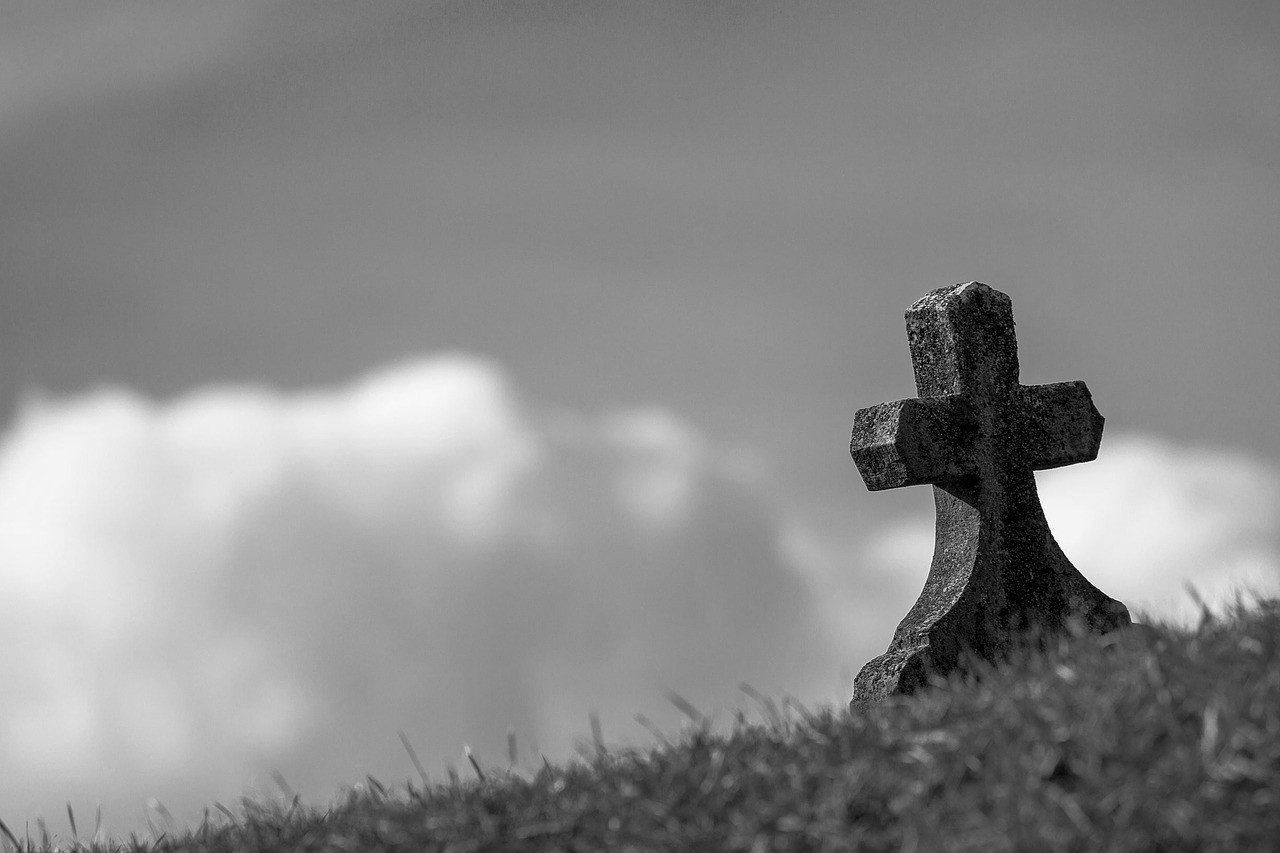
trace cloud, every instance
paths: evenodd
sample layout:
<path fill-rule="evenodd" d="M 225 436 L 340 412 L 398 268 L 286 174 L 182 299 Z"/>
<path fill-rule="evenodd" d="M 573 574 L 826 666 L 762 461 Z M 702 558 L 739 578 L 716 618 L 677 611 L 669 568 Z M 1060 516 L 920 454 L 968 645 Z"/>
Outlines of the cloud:
<path fill-rule="evenodd" d="M 739 682 L 811 702 L 842 702 L 853 670 L 882 649 L 922 581 L 932 546 L 932 518 L 871 531 L 836 512 L 824 519 L 782 504 L 751 454 L 714 443 L 673 412 L 657 407 L 590 413 L 536 407 L 521 399 L 496 364 L 466 355 L 441 355 L 384 369 L 343 387 L 290 394 L 250 385 L 206 389 L 167 403 L 115 388 L 62 400 L 31 399 L 0 446 L 0 685 L 0 815 L 11 825 L 60 814 L 68 799 L 82 815 L 101 802 L 111 832 L 142 829 L 142 804 L 154 796 L 185 822 L 198 820 L 202 807 L 272 788 L 273 769 L 313 803 L 368 774 L 394 784 L 413 772 L 395 734 L 403 730 L 437 778 L 467 743 L 490 763 L 504 759 L 508 727 L 515 730 L 527 764 L 566 757 L 596 711 L 611 742 L 652 742 L 632 717 L 641 712 L 672 728 L 679 718 L 664 696 L 674 690 L 710 712 L 734 702 Z M 1131 436 L 1107 440 L 1098 462 L 1040 475 L 1046 512 L 1067 554 L 1103 589 L 1134 606 L 1173 607 L 1184 578 L 1215 598 L 1246 577 L 1274 591 L 1277 575 L 1277 474 L 1247 457 Z"/>
<path fill-rule="evenodd" d="M 1219 609 L 1242 588 L 1274 596 L 1280 592 L 1280 475 L 1271 465 L 1243 453 L 1202 447 L 1183 447 L 1152 436 L 1126 435 L 1104 444 L 1099 459 L 1089 465 L 1064 468 L 1040 474 L 1045 511 L 1057 539 L 1073 561 L 1111 595 L 1153 615 L 1189 621 L 1198 615 L 1198 607 L 1183 586 L 1190 583 L 1204 600 Z"/>
<path fill-rule="evenodd" d="M 142 803 L 153 795 L 186 822 L 216 800 L 230 802 L 278 769 L 308 799 L 323 802 L 367 772 L 394 783 L 413 771 L 395 735 L 402 729 L 436 773 L 468 743 L 496 762 L 512 726 L 532 763 L 535 749 L 563 758 L 596 709 L 611 740 L 626 740 L 636 712 L 675 722 L 664 691 L 676 691 L 707 710 L 723 705 L 743 680 L 769 692 L 835 699 L 840 650 L 816 614 L 815 597 L 784 546 L 779 517 L 747 455 L 713 446 L 679 416 L 659 408 L 588 414 L 532 410 L 519 400 L 495 364 L 456 354 L 406 363 L 333 390 L 288 394 L 257 387 L 211 388 L 165 404 L 116 388 L 64 400 L 29 400 L 0 449 L 0 592 L 8 613 L 1 623 L 0 798 L 9 824 L 60 813 L 67 799 L 83 814 L 100 801 L 113 831 L 138 828 Z"/>
<path fill-rule="evenodd" d="M 1129 434 L 1106 439 L 1095 462 L 1037 473 L 1038 489 L 1053 534 L 1073 564 L 1104 592 L 1124 602 L 1138 618 L 1164 618 L 1187 623 L 1198 617 L 1199 607 L 1185 588 L 1188 583 L 1217 612 L 1240 592 L 1280 595 L 1280 474 L 1268 464 L 1239 452 L 1178 445 L 1151 435 Z M 871 575 L 925 577 L 933 549 L 933 519 L 918 517 L 892 526 L 867 541 L 863 554 Z"/>

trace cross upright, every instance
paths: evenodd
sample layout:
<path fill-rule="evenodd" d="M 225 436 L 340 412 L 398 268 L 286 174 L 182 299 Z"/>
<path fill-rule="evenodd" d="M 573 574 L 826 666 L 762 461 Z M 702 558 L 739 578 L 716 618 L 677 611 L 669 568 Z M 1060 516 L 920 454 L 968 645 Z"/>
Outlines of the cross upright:
<path fill-rule="evenodd" d="M 869 490 L 933 484 L 936 512 L 935 552 L 921 596 L 898 627 L 887 651 L 864 666 L 855 681 L 852 705 L 864 705 L 892 694 L 909 693 L 926 684 L 930 673 L 945 674 L 963 666 L 965 651 L 990 661 L 1013 646 L 1017 635 L 1031 629 L 1052 634 L 1073 622 L 1099 634 L 1130 624 L 1128 608 L 1099 591 L 1069 562 L 1050 533 L 1038 496 L 1033 472 L 1095 459 L 1104 423 L 1083 381 L 1021 386 L 1010 297 L 1005 294 L 977 281 L 934 290 L 917 301 L 905 314 L 918 397 L 865 408 L 856 412 L 850 451 Z"/>

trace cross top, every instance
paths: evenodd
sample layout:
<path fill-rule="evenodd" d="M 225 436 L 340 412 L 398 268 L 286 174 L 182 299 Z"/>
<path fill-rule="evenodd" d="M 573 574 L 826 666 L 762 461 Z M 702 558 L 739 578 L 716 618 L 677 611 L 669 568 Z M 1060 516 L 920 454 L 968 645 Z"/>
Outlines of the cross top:
<path fill-rule="evenodd" d="M 1013 327 L 1011 300 L 1007 295 L 977 281 L 952 287 L 936 289 L 917 301 L 908 311 L 909 342 L 918 391 L 922 397 L 960 393 L 1004 393 L 1018 383 L 1017 347 Z"/>
<path fill-rule="evenodd" d="M 994 486 L 995 468 L 1042 470 L 1096 459 L 1104 423 L 1083 381 L 1033 386 L 1021 386 L 1010 297 L 981 283 L 974 282 L 931 291 L 906 311 L 907 329 L 919 398 L 862 409 L 856 414 L 851 453 L 869 489 L 874 490 L 927 483 L 940 483 L 984 472 L 984 486 Z"/>
<path fill-rule="evenodd" d="M 930 291 L 906 312 L 907 330 L 919 397 L 865 408 L 856 412 L 850 452 L 870 491 L 925 483 L 934 485 L 936 512 L 935 555 L 921 597 L 899 626 L 889 650 L 862 669 L 855 683 L 854 704 L 862 704 L 892 693 L 909 693 L 925 683 L 929 672 L 945 673 L 961 666 L 963 651 L 991 660 L 1013 643 L 1016 634 L 1032 627 L 1052 632 L 1074 621 L 1100 633 L 1130 623 L 1127 609 L 1092 586 L 1069 562 L 1050 533 L 1037 494 L 1033 472 L 1096 458 L 1104 424 L 1083 381 L 1021 386 L 1010 298 L 978 281 Z"/>

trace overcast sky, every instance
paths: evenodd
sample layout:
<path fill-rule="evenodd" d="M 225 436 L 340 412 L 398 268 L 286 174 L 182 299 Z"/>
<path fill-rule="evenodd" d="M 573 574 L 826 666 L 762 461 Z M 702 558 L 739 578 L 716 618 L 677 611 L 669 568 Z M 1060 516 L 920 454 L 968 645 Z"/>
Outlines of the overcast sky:
<path fill-rule="evenodd" d="M 1187 616 L 1186 581 L 1215 599 L 1244 583 L 1280 589 L 1280 50 L 1280 6 L 1267 3 L 846 3 L 612 2 L 102 3 L 0 2 L 0 602 L 0 817 L 9 825 L 102 807 L 110 831 L 139 829 L 149 796 L 189 822 L 206 806 L 272 787 L 273 769 L 315 803 L 370 773 L 389 784 L 414 775 L 396 733 L 403 730 L 437 779 L 469 743 L 483 762 L 503 763 L 510 726 L 529 766 L 568 756 L 596 710 L 610 742 L 650 743 L 635 713 L 677 726 L 668 690 L 722 715 L 745 700 L 739 682 L 814 704 L 847 702 L 852 673 L 883 648 L 922 585 L 933 541 L 930 489 L 867 493 L 847 453 L 856 408 L 915 394 L 902 312 L 934 287 L 980 279 L 1013 297 L 1024 383 L 1085 380 L 1108 423 L 1098 461 L 1038 476 L 1050 523 L 1068 556 L 1092 581 L 1142 614 Z"/>

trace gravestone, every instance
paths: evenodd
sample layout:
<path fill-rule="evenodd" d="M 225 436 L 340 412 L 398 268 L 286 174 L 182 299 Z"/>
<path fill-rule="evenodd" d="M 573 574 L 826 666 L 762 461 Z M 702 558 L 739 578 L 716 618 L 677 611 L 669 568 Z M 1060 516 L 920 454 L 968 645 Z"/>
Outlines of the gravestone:
<path fill-rule="evenodd" d="M 1030 629 L 1050 635 L 1075 624 L 1101 634 L 1131 623 L 1127 607 L 1100 592 L 1069 562 L 1050 533 L 1037 493 L 1033 472 L 1095 459 L 1104 423 L 1084 382 L 1021 386 L 1011 302 L 1007 295 L 976 281 L 930 291 L 905 313 L 918 397 L 861 409 L 855 416 L 850 452 L 869 490 L 932 483 L 936 509 L 935 551 L 923 592 L 898 627 L 887 651 L 864 666 L 855 681 L 852 705 L 861 706 L 893 694 L 911 693 L 927 683 L 931 673 L 944 675 L 962 668 L 966 651 L 983 660 L 996 660 Z"/>

